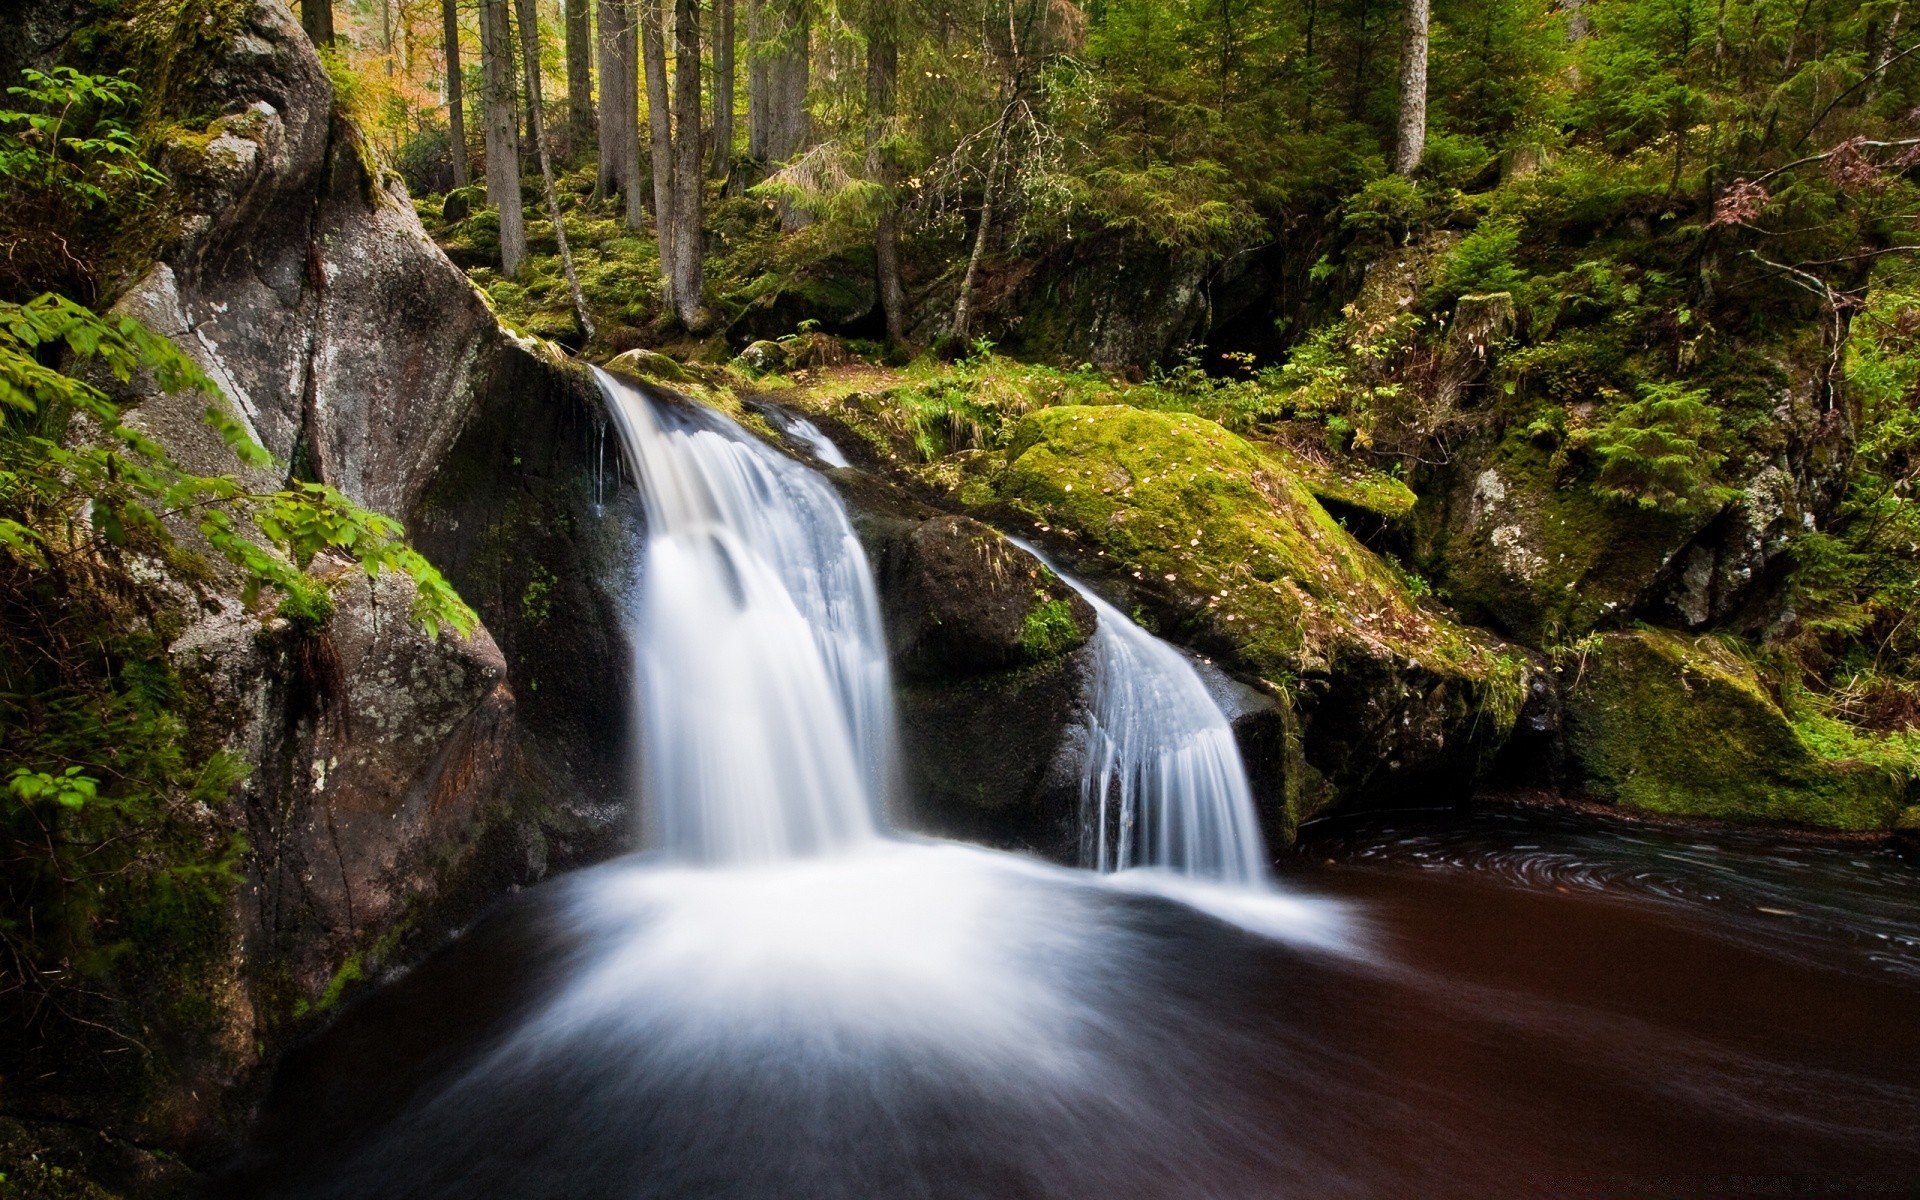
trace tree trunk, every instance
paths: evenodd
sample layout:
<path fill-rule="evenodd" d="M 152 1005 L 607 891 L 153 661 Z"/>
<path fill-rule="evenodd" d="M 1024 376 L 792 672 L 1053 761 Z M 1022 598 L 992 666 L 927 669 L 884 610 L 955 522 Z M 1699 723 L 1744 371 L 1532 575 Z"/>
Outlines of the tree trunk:
<path fill-rule="evenodd" d="M 442 0 L 444 34 L 446 83 L 448 103 L 449 145 L 454 188 L 466 187 L 470 181 L 465 138 L 463 84 L 459 53 L 459 33 L 457 0 Z"/>
<path fill-rule="evenodd" d="M 890 343 L 905 345 L 906 301 L 901 277 L 897 207 L 898 165 L 891 145 L 897 93 L 898 61 L 898 17 L 891 5 L 875 4 L 867 34 L 867 95 L 866 172 L 883 192 L 875 233 L 876 281 Z"/>
<path fill-rule="evenodd" d="M 1010 100 L 1003 108 L 997 127 L 985 183 L 975 239 L 963 277 L 953 317 L 951 336 L 963 344 L 971 337 L 971 306 L 973 290 L 989 239 L 994 210 L 994 192 L 1002 161 L 1006 135 L 1013 104 Z"/>
<path fill-rule="evenodd" d="M 513 73 L 512 34 L 506 0 L 480 0 L 480 22 L 483 62 L 483 92 L 486 153 L 487 200 L 498 208 L 502 274 L 509 278 L 516 277 L 526 257 L 526 234 L 519 192 L 519 142 Z"/>
<path fill-rule="evenodd" d="M 1428 58 L 1430 23 L 1430 0 L 1405 0 L 1395 172 L 1410 177 L 1418 168 L 1423 157 L 1426 132 Z"/>
<path fill-rule="evenodd" d="M 724 180 L 730 172 L 734 124 L 735 14 L 734 0 L 714 0 L 714 39 L 712 49 L 712 89 L 714 112 L 710 175 L 715 180 Z"/>
<path fill-rule="evenodd" d="M 642 0 L 642 54 L 645 72 L 655 226 L 662 274 L 669 282 L 669 300 L 671 304 L 672 263 L 671 240 L 674 226 L 671 217 L 674 200 L 670 101 L 665 51 L 664 0 Z"/>
<path fill-rule="evenodd" d="M 769 93 L 771 75 L 767 44 L 770 20 L 766 0 L 748 0 L 748 155 L 756 162 L 764 163 L 767 159 Z"/>
<path fill-rule="evenodd" d="M 671 225 L 672 282 L 670 290 L 678 320 L 688 331 L 699 332 L 707 322 L 703 309 L 702 234 L 704 125 L 701 115 L 702 90 L 699 0 L 676 0 L 674 118 L 677 133 L 674 149 L 672 210 L 664 225 Z"/>
<path fill-rule="evenodd" d="M 300 0 L 301 21 L 312 42 L 317 46 L 330 46 L 335 39 L 332 0 Z"/>
<path fill-rule="evenodd" d="M 595 116 L 591 70 L 593 53 L 593 45 L 591 0 L 565 0 L 566 62 L 569 150 L 576 162 L 594 137 Z"/>
<path fill-rule="evenodd" d="M 773 26 L 771 51 L 768 61 L 768 89 L 766 158 L 770 161 L 785 161 L 806 147 L 810 137 L 810 125 L 806 102 L 810 79 L 810 15 L 808 0 L 768 0 Z"/>
<path fill-rule="evenodd" d="M 626 196 L 637 139 L 637 72 L 638 68 L 637 19 L 633 0 L 598 0 L 597 56 L 599 71 L 599 157 L 596 191 L 603 198 L 617 193 Z"/>
<path fill-rule="evenodd" d="M 810 123 L 806 102 L 810 79 L 810 0 L 766 0 L 766 21 L 771 26 L 767 68 L 767 91 L 764 160 L 771 163 L 786 162 L 796 156 L 810 142 Z M 785 199 L 778 204 L 783 228 L 790 232 L 809 224 L 810 215 Z"/>
<path fill-rule="evenodd" d="M 533 146 L 541 171 L 545 204 L 555 232 L 557 250 L 568 287 L 578 329 L 588 342 L 594 338 L 595 330 L 578 281 L 558 202 L 551 161 L 545 138 L 544 115 L 539 75 L 539 58 L 537 0 L 517 0 L 525 88 L 534 117 L 531 130 Z"/>

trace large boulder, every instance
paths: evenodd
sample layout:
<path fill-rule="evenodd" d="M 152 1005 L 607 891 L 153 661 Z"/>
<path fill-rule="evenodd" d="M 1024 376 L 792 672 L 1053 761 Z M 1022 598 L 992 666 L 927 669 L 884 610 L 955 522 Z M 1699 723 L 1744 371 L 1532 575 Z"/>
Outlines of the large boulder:
<path fill-rule="evenodd" d="M 1564 679 L 1566 745 L 1574 777 L 1589 793 L 1625 808 L 1667 816 L 1792 825 L 1825 830 L 1880 830 L 1892 827 L 1900 815 L 1906 789 L 1905 773 L 1897 764 L 1865 758 L 1836 753 L 1786 716 L 1748 663 L 1711 637 L 1695 639 L 1644 628 L 1590 637 L 1564 653 L 1559 666 Z"/>
<path fill-rule="evenodd" d="M 1045 565 L 992 528 L 970 518 L 938 511 L 872 474 L 844 471 L 833 474 L 873 565 L 895 676 L 903 756 L 903 789 L 891 818 L 902 828 L 1031 852 L 1069 863 L 1078 861 L 1078 791 L 1091 682 L 1088 640 L 1097 625 L 1093 609 Z"/>
<path fill-rule="evenodd" d="M 583 706 L 567 685 L 607 678 L 548 664 L 533 619 L 505 620 L 507 607 L 571 620 L 571 569 L 596 564 L 589 549 L 534 558 L 498 553 L 520 576 L 487 576 L 488 559 L 458 554 L 461 527 L 485 526 L 485 493 L 513 491 L 511 457 L 494 451 L 502 419 L 535 428 L 531 408 L 577 432 L 597 427 L 591 383 L 542 348 L 502 331 L 485 300 L 426 237 L 399 182 L 378 165 L 353 124 L 336 112 L 328 78 L 307 36 L 279 0 L 243 1 L 192 12 L 172 77 L 150 91 L 150 118 L 195 113 L 192 123 L 164 129 L 161 162 L 176 185 L 148 232 L 158 258 L 119 298 L 117 308 L 170 337 L 221 386 L 229 412 L 277 458 L 275 468 L 241 473 L 247 485 L 268 490 L 293 479 L 327 482 L 364 506 L 410 523 L 487 619 L 469 635 L 428 633 L 411 619 L 412 583 L 321 556 L 309 570 L 331 585 L 331 611 L 281 617 L 216 565 L 174 575 L 154 564 L 149 602 L 191 711 L 181 714 L 192 737 L 224 749 L 247 767 L 245 781 L 180 817 L 198 840 L 189 859 L 154 868 L 209 871 L 209 895 L 228 888 L 217 912 L 153 906 L 119 927 L 118 961 L 141 967 L 108 974 L 86 1010 L 129 1025 L 108 1058 L 76 1040 L 68 1061 L 43 1057 L 59 1047 L 23 1047 L 35 1069 L 8 1072 L 0 1116 L 54 1156 L 84 1142 L 203 1167 L 227 1150 L 273 1058 L 360 982 L 405 965 L 509 887 L 536 879 L 569 854 L 603 852 L 625 806 L 567 803 L 608 797 L 610 771 L 553 731 L 575 728 L 529 697 L 542 683 Z M 117 393 L 142 427 L 192 470 L 232 474 L 237 465 L 200 418 L 203 398 L 161 396 L 139 378 Z M 2 5 L 0 44 L 49 62 L 93 9 L 72 5 L 64 35 L 47 31 L 55 5 L 32 12 L 30 37 L 13 40 L 21 6 Z M 600 448 L 587 433 L 564 440 L 565 484 L 575 495 Z M 108 1174 L 137 1190 L 178 1172 L 114 1167 Z M 56 1126 L 94 1131 L 81 1140 L 52 1136 Z M 623 656 L 598 645 L 597 662 L 618 665 Z M 84 1175 L 105 1160 L 67 1161 Z"/>
<path fill-rule="evenodd" d="M 1493 446 L 1462 456 L 1415 510 L 1417 561 L 1435 578 L 1444 579 L 1449 597 L 1467 619 L 1487 624 L 1508 636 L 1535 647 L 1568 640 L 1595 628 L 1624 623 L 1650 594 L 1677 552 L 1699 533 L 1712 514 L 1647 510 L 1604 497 L 1575 478 L 1564 478 L 1554 450 L 1515 428 Z"/>
<path fill-rule="evenodd" d="M 1318 502 L 1286 459 L 1195 415 L 1151 412 L 1116 406 L 1044 408 L 1023 418 L 1009 439 L 1005 465 L 989 481 L 994 503 L 1037 523 L 1078 568 L 1129 590 L 1168 635 L 1217 657 L 1292 705 L 1300 718 L 1300 751 L 1273 823 L 1287 833 L 1324 801 L 1337 797 L 1462 795 L 1511 732 L 1532 668 L 1524 656 L 1417 603 L 1390 566 L 1357 542 Z"/>
<path fill-rule="evenodd" d="M 1047 567 L 992 528 L 965 516 L 941 515 L 923 520 L 881 545 L 875 564 L 893 661 L 903 676 L 911 680 L 942 680 L 1047 663 L 1085 644 L 1097 621 L 1092 607 Z"/>

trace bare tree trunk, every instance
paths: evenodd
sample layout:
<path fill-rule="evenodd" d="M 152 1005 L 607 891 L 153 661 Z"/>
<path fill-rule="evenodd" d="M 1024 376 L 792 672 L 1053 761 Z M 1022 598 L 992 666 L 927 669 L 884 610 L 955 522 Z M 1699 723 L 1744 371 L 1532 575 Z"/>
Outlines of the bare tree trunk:
<path fill-rule="evenodd" d="M 1404 23 L 1400 76 L 1400 85 L 1395 172 L 1409 177 L 1417 170 L 1423 157 L 1426 128 L 1428 61 L 1431 9 L 1429 0 L 1405 0 Z"/>
<path fill-rule="evenodd" d="M 726 179 L 731 165 L 734 119 L 735 23 L 735 0 L 714 0 L 714 38 L 711 52 L 714 113 L 710 177 L 717 180 Z"/>
<path fill-rule="evenodd" d="M 670 306 L 673 260 L 671 241 L 674 226 L 671 218 L 674 200 L 671 119 L 665 45 L 663 0 L 642 0 L 642 49 L 646 86 L 655 226 L 662 275 L 668 281 Z"/>
<path fill-rule="evenodd" d="M 591 0 L 565 0 L 566 68 L 568 99 L 568 130 L 571 156 L 577 162 L 594 137 L 595 117 L 592 77 L 593 40 Z"/>
<path fill-rule="evenodd" d="M 757 162 L 765 162 L 768 157 L 769 97 L 771 73 L 767 44 L 770 21 L 767 9 L 768 0 L 748 0 L 748 155 Z"/>
<path fill-rule="evenodd" d="M 703 309 L 702 236 L 704 124 L 701 115 L 702 90 L 699 0 L 676 0 L 674 122 L 677 132 L 674 148 L 672 209 L 668 220 L 660 222 L 663 228 L 671 225 L 671 296 L 679 322 L 691 332 L 703 330 L 707 319 Z"/>
<path fill-rule="evenodd" d="M 330 46 L 335 39 L 332 0 L 300 0 L 301 22 L 315 46 Z"/>
<path fill-rule="evenodd" d="M 906 299 L 901 277 L 897 206 L 898 166 L 891 144 L 897 95 L 898 59 L 898 14 L 889 4 L 874 4 L 867 33 L 867 95 L 866 170 L 870 180 L 882 188 L 883 195 L 875 233 L 876 279 L 889 341 L 898 346 L 906 343 Z"/>
<path fill-rule="evenodd" d="M 766 0 L 766 21 L 771 26 L 767 64 L 767 100 L 765 104 L 764 159 L 774 164 L 792 159 L 810 143 L 810 121 L 806 103 L 810 80 L 811 51 L 810 34 L 810 0 Z M 810 223 L 810 215 L 789 201 L 781 200 L 779 208 L 783 228 L 791 232 Z"/>
<path fill-rule="evenodd" d="M 768 59 L 769 93 L 766 156 L 769 161 L 785 161 L 807 146 L 810 136 L 810 124 L 806 101 L 810 80 L 810 12 L 808 0 L 768 0 L 774 22 L 772 51 Z"/>
<path fill-rule="evenodd" d="M 954 339 L 964 343 L 971 337 L 972 295 L 981 262 L 989 239 L 994 210 L 994 193 L 1004 154 L 1005 142 L 1013 102 L 1007 101 L 996 128 L 994 144 L 986 177 L 975 240 L 962 281 L 953 317 L 951 334 Z"/>
<path fill-rule="evenodd" d="M 466 187 L 470 181 L 465 139 L 463 81 L 459 53 L 459 32 L 457 0 L 442 0 L 442 6 L 450 152 L 454 188 Z"/>
<path fill-rule="evenodd" d="M 519 144 L 513 73 L 512 36 L 506 0 L 480 0 L 480 27 L 482 44 L 487 197 L 498 208 L 502 274 L 509 278 L 517 276 L 527 254 L 526 233 L 519 191 Z"/>
<path fill-rule="evenodd" d="M 568 287 L 577 327 L 587 342 L 595 337 L 595 329 L 581 290 L 570 251 L 558 202 L 550 156 L 546 144 L 539 63 L 537 0 L 516 0 L 521 42 L 524 84 L 534 116 L 531 131 L 531 138 L 542 176 L 545 205 L 555 233 L 557 250 Z"/>
<path fill-rule="evenodd" d="M 599 127 L 598 132 L 599 158 L 596 191 L 603 198 L 617 192 L 625 196 L 637 139 L 637 75 L 638 67 L 637 18 L 633 0 L 598 0 Z"/>

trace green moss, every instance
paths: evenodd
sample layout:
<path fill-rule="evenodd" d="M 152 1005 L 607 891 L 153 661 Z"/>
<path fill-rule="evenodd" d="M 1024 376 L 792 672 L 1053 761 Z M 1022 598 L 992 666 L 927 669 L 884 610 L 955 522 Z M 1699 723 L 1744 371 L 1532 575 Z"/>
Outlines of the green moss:
<path fill-rule="evenodd" d="M 1316 498 L 1363 511 L 1393 522 L 1406 517 L 1417 504 L 1417 496 L 1403 481 L 1380 471 L 1370 470 L 1349 461 L 1337 463 L 1310 458 L 1276 442 L 1253 442 L 1255 446 L 1281 469 L 1301 479 Z"/>
<path fill-rule="evenodd" d="M 1689 640 L 1664 631 L 1641 629 L 1589 638 L 1564 653 L 1560 666 L 1567 681 L 1567 745 L 1585 784 L 1596 795 L 1630 808 L 1661 814 L 1745 822 L 1782 823 L 1829 830 L 1871 830 L 1891 827 L 1905 792 L 1904 776 L 1887 763 L 1834 755 L 1839 744 L 1811 739 L 1780 710 L 1750 664 L 1712 639 Z"/>
<path fill-rule="evenodd" d="M 694 382 L 694 377 L 685 366 L 668 356 L 651 350 L 635 349 L 626 352 L 607 362 L 604 369 L 646 382 L 661 382 L 678 385 Z"/>
<path fill-rule="evenodd" d="M 1085 636 L 1074 619 L 1070 603 L 1065 599 L 1049 599 L 1047 592 L 1041 591 L 1035 594 L 1042 602 L 1029 610 L 1024 620 L 1019 644 L 1031 663 L 1043 662 L 1068 652 L 1084 642 Z"/>
<path fill-rule="evenodd" d="M 1488 459 L 1463 475 L 1462 494 L 1421 505 L 1415 517 L 1422 572 L 1443 581 L 1447 598 L 1471 620 L 1484 621 L 1530 644 L 1549 645 L 1579 636 L 1627 610 L 1674 553 L 1706 519 L 1702 514 L 1638 510 L 1602 496 L 1585 483 L 1554 447 L 1541 444 L 1518 427 L 1511 429 Z"/>
<path fill-rule="evenodd" d="M 1010 460 L 996 487 L 998 496 L 1043 524 L 1074 531 L 1099 552 L 1128 566 L 1134 578 L 1190 600 L 1213 631 L 1232 637 L 1253 669 L 1274 679 L 1325 669 L 1345 645 L 1360 643 L 1435 667 L 1495 670 L 1491 655 L 1463 631 L 1416 606 L 1387 565 L 1347 534 L 1297 478 L 1281 470 L 1274 458 L 1211 421 L 1189 414 L 1151 412 L 1116 406 L 1061 406 L 1029 414 L 1014 430 L 1007 451 Z"/>

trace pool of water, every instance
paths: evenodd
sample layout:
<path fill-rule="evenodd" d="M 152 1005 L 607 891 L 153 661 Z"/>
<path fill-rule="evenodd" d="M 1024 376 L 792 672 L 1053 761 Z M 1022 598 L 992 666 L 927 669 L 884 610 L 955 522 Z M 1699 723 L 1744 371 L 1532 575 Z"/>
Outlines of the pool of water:
<path fill-rule="evenodd" d="M 521 894 L 420 968 L 364 998 L 284 1063 L 251 1143 L 220 1184 L 221 1195 L 309 1197 L 1494 1197 L 1903 1196 L 1920 1189 L 1920 871 L 1887 853 L 1654 829 L 1552 814 L 1494 811 L 1367 815 L 1314 825 L 1281 867 L 1278 892 L 1260 897 L 1137 872 L 1106 880 L 957 845 L 905 843 L 771 867 L 693 870 L 632 857 Z"/>

